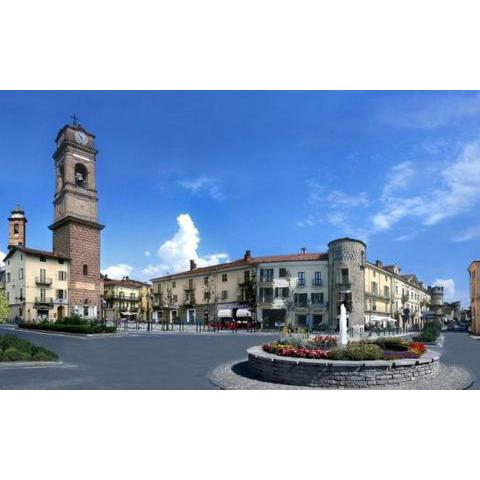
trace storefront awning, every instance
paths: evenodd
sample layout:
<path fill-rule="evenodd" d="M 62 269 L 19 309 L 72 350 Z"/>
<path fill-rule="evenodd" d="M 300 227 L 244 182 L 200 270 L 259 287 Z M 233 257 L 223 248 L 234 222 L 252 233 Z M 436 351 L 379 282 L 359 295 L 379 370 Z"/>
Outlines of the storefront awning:
<path fill-rule="evenodd" d="M 236 313 L 236 317 L 239 318 L 252 317 L 252 314 L 250 310 L 246 309 L 238 309 Z"/>
<path fill-rule="evenodd" d="M 377 316 L 373 316 L 370 318 L 370 322 L 396 322 L 396 320 L 392 318 L 388 317 Z"/>
<path fill-rule="evenodd" d="M 221 318 L 232 318 L 232 309 L 219 309 L 218 312 L 218 317 Z"/>

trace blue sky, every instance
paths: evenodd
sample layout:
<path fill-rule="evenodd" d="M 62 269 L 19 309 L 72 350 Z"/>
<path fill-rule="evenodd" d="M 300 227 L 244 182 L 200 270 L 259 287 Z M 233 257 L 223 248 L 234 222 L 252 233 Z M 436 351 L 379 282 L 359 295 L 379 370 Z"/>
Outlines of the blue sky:
<path fill-rule="evenodd" d="M 102 234 L 102 268 L 110 274 L 146 278 L 181 269 L 192 256 L 203 264 L 239 258 L 247 248 L 255 255 L 294 252 L 305 246 L 310 251 L 325 251 L 328 241 L 343 235 L 355 236 L 368 241 L 368 259 L 400 264 L 404 273 L 413 272 L 426 283 L 442 282 L 450 296 L 468 301 L 468 263 L 479 257 L 480 223 L 478 216 L 480 197 L 480 95 L 474 92 L 171 92 L 0 92 L 0 158 L 3 180 L 0 185 L 0 215 L 5 225 L 0 231 L 0 250 L 6 252 L 8 230 L 6 218 L 17 202 L 25 209 L 28 219 L 28 246 L 50 250 L 54 175 L 52 155 L 56 133 L 75 111 L 83 125 L 97 137 L 97 184 L 99 192 L 99 220 L 107 226 Z"/>

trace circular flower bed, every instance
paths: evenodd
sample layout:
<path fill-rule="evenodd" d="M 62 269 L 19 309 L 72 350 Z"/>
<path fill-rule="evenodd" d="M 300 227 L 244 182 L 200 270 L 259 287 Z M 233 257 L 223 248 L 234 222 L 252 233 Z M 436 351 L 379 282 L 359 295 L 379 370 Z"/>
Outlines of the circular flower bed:
<path fill-rule="evenodd" d="M 263 350 L 268 353 L 281 356 L 311 359 L 352 360 L 389 360 L 416 359 L 421 357 L 427 350 L 425 345 L 421 342 L 411 341 L 393 337 L 388 337 L 375 340 L 353 341 L 349 342 L 348 345 L 342 348 L 338 347 L 336 337 L 330 336 L 305 337 L 292 335 L 278 340 L 278 341 L 263 345 Z"/>

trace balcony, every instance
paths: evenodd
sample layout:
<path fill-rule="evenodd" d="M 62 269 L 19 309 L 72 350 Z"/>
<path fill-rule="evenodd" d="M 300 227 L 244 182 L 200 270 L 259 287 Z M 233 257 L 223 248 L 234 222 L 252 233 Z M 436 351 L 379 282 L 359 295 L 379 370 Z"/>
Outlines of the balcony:
<path fill-rule="evenodd" d="M 316 279 L 312 280 L 312 286 L 315 287 L 319 287 L 323 286 L 323 281 L 320 279 Z"/>
<path fill-rule="evenodd" d="M 189 306 L 195 306 L 196 304 L 195 297 L 193 296 L 188 296 L 185 298 L 184 305 Z"/>
<path fill-rule="evenodd" d="M 50 286 L 52 283 L 52 279 L 41 276 L 35 278 L 35 283 L 38 285 L 45 285 Z"/>
<path fill-rule="evenodd" d="M 258 299 L 258 303 L 265 304 L 271 304 L 275 301 L 274 300 L 273 294 L 272 296 L 268 296 L 260 297 Z"/>
<path fill-rule="evenodd" d="M 66 298 L 55 298 L 54 301 L 55 304 L 58 305 L 66 305 L 68 303 L 68 299 Z"/>
<path fill-rule="evenodd" d="M 54 300 L 52 297 L 35 297 L 35 305 L 43 305 L 48 306 L 46 305 L 53 306 Z"/>
<path fill-rule="evenodd" d="M 187 285 L 189 286 L 185 288 L 184 291 L 187 292 L 191 292 L 195 291 L 195 287 L 192 285 Z"/>
<path fill-rule="evenodd" d="M 336 285 L 339 286 L 351 286 L 352 284 L 351 280 L 347 277 L 338 277 L 336 280 Z"/>
<path fill-rule="evenodd" d="M 298 280 L 298 282 L 296 286 L 299 288 L 304 288 L 306 284 L 305 280 Z"/>
<path fill-rule="evenodd" d="M 311 308 L 316 309 L 327 309 L 328 307 L 328 302 L 321 302 L 315 303 L 317 302 L 312 302 L 311 304 Z"/>
<path fill-rule="evenodd" d="M 260 285 L 271 285 L 275 282 L 274 281 L 273 277 L 264 277 L 266 278 L 261 278 L 259 282 Z"/>
<path fill-rule="evenodd" d="M 123 302 L 139 302 L 142 300 L 138 297 L 128 297 L 116 295 L 108 294 L 104 296 L 106 300 L 113 300 Z"/>

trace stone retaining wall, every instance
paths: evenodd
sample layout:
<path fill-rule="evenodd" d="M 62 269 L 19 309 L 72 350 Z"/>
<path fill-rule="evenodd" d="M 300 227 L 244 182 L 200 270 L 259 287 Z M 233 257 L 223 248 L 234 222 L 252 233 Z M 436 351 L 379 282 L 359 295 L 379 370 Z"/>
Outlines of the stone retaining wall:
<path fill-rule="evenodd" d="M 278 356 L 265 352 L 260 345 L 247 350 L 249 370 L 258 378 L 270 382 L 302 386 L 329 388 L 355 388 L 364 389 L 399 385 L 432 378 L 438 375 L 439 369 L 439 355 L 428 350 L 420 359 L 409 359 L 390 361 L 379 360 L 373 361 L 340 361 L 305 359 Z"/>

